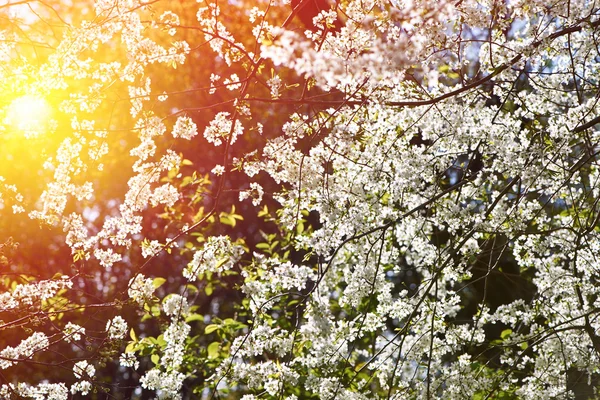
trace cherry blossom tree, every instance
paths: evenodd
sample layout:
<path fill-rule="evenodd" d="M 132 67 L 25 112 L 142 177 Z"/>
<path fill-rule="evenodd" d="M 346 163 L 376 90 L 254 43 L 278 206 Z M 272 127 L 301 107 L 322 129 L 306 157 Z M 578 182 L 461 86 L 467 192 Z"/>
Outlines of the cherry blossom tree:
<path fill-rule="evenodd" d="M 92 2 L 10 1 L 1 6 L 0 49 L 0 227 L 0 398 L 65 399 L 73 398 L 326 399 L 505 399 L 595 398 L 600 381 L 600 265 L 596 259 L 600 246 L 599 131 L 599 5 L 592 1 L 440 0 L 230 1 L 99 0 Z"/>

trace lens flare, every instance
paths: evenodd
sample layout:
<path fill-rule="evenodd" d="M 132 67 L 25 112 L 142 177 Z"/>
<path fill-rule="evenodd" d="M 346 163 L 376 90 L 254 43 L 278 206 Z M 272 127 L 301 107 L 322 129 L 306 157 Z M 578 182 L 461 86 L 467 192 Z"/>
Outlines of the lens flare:
<path fill-rule="evenodd" d="M 51 112 L 51 108 L 47 101 L 40 97 L 32 95 L 25 95 L 14 100 L 8 107 L 6 111 L 5 124 L 16 130 L 20 131 L 27 137 L 36 136 L 46 131 L 49 127 Z"/>

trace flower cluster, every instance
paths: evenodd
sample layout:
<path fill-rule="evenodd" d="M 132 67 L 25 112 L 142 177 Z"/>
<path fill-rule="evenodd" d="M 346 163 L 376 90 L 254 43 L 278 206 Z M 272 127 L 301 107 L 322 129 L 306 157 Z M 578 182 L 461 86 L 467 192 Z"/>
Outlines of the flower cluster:
<path fill-rule="evenodd" d="M 180 398 L 179 394 L 184 380 L 186 376 L 180 370 L 183 365 L 183 360 L 185 353 L 185 347 L 191 327 L 181 319 L 188 313 L 188 304 L 187 299 L 179 295 L 173 294 L 164 300 L 163 308 L 166 314 L 171 317 L 171 322 L 163 334 L 163 338 L 166 343 L 162 352 L 159 363 L 157 363 L 156 367 L 148 371 L 140 380 L 142 387 L 153 390 L 157 390 L 160 399 L 175 399 Z M 131 361 L 125 353 L 121 360 L 121 365 L 135 366 L 137 369 L 137 361 Z"/>
<path fill-rule="evenodd" d="M 106 329 L 108 333 L 108 339 L 113 340 L 118 340 L 124 338 L 127 332 L 128 326 L 125 320 L 121 316 L 117 316 L 107 322 Z"/>
<path fill-rule="evenodd" d="M 216 146 L 220 146 L 224 141 L 233 144 L 237 139 L 237 137 L 243 134 L 243 126 L 239 120 L 232 121 L 229 112 L 221 112 L 216 115 L 204 132 L 205 139 Z"/>
<path fill-rule="evenodd" d="M 80 335 L 85 335 L 85 328 L 71 322 L 68 322 L 63 330 L 63 334 L 65 335 L 64 340 L 69 343 L 81 340 L 82 336 Z"/>
<path fill-rule="evenodd" d="M 155 289 L 152 278 L 147 278 L 142 274 L 138 274 L 129 281 L 129 285 L 128 294 L 131 299 L 136 302 L 142 305 L 143 304 L 151 299 L 153 295 Z"/>
<path fill-rule="evenodd" d="M 5 311 L 17 308 L 22 305 L 33 306 L 36 302 L 46 300 L 56 295 L 59 290 L 64 289 L 71 288 L 73 284 L 67 275 L 60 278 L 62 279 L 54 280 L 46 280 L 35 283 L 27 284 L 20 284 L 16 285 L 12 292 L 5 292 L 0 294 L 0 311 Z"/>
<path fill-rule="evenodd" d="M 184 116 L 179 116 L 173 128 L 172 134 L 176 138 L 182 138 L 187 140 L 191 140 L 195 136 L 197 135 L 197 126 L 190 117 Z"/>
<path fill-rule="evenodd" d="M 176 294 L 173 294 L 163 301 L 163 309 L 166 315 L 171 317 L 180 316 L 184 316 L 188 313 L 189 309 L 188 303 L 186 298 Z"/>
<path fill-rule="evenodd" d="M 36 332 L 22 341 L 15 347 L 11 347 L 9 346 L 0 351 L 0 369 L 5 369 L 15 364 L 19 359 L 32 357 L 35 353 L 46 349 L 49 345 L 49 339 L 43 332 Z"/>
<path fill-rule="evenodd" d="M 79 392 L 84 396 L 88 394 L 92 388 L 92 384 L 89 379 L 93 378 L 96 372 L 94 366 L 90 364 L 85 360 L 76 363 L 73 368 L 73 372 L 78 381 L 71 386 L 71 393 L 75 394 Z"/>
<path fill-rule="evenodd" d="M 241 191 L 239 196 L 239 200 L 242 201 L 248 198 L 252 198 L 252 205 L 257 206 L 261 204 L 264 193 L 264 189 L 260 184 L 255 182 L 250 182 L 250 190 Z"/>
<path fill-rule="evenodd" d="M 244 250 L 242 246 L 231 242 L 230 238 L 226 236 L 213 236 L 208 238 L 202 249 L 195 252 L 192 260 L 183 271 L 183 276 L 190 281 L 196 280 L 199 275 L 207 272 L 218 273 L 231 269 L 238 262 L 242 255 Z"/>
<path fill-rule="evenodd" d="M 9 399 L 14 395 L 20 396 L 22 398 L 28 398 L 36 400 L 66 400 L 69 398 L 68 389 L 64 383 L 55 384 L 51 383 L 41 383 L 36 386 L 32 386 L 25 383 L 20 383 L 16 385 L 10 384 L 0 386 L 0 398 Z"/>

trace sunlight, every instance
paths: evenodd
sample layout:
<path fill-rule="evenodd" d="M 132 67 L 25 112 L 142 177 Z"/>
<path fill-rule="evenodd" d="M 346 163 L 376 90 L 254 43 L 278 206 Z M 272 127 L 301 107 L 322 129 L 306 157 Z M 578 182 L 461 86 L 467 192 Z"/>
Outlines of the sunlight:
<path fill-rule="evenodd" d="M 14 100 L 7 108 L 5 123 L 9 126 L 23 133 L 27 137 L 36 136 L 45 131 L 48 127 L 50 120 L 51 109 L 47 101 L 40 97 L 32 95 L 25 95 Z"/>

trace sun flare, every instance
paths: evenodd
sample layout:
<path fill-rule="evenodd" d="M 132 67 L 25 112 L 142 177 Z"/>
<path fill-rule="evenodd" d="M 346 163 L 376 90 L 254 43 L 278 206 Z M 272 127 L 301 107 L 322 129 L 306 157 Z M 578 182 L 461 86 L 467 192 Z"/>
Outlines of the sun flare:
<path fill-rule="evenodd" d="M 12 128 L 22 132 L 26 137 L 35 136 L 47 130 L 50 120 L 51 112 L 51 108 L 47 101 L 41 97 L 33 95 L 24 95 L 14 100 L 7 108 L 5 123 Z"/>

